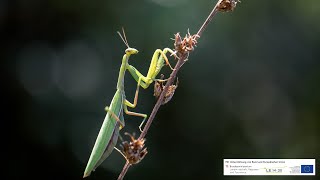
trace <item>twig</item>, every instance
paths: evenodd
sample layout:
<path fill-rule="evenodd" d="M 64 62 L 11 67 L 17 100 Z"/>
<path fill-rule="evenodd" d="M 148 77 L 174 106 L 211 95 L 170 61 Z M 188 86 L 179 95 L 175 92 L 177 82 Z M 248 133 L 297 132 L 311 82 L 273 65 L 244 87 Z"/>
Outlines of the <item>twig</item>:
<path fill-rule="evenodd" d="M 169 79 L 168 80 L 155 105 L 145 125 L 143 130 L 140 135 L 138 139 L 144 139 L 146 135 L 154 119 L 154 118 L 163 102 L 163 100 L 169 88 L 174 82 L 174 80 L 179 70 L 183 65 L 186 61 L 187 58 L 189 54 L 189 52 L 187 53 L 178 53 L 179 58 L 177 63 L 176 64 L 174 69 L 170 75 Z M 201 35 L 218 11 L 225 11 L 225 9 L 220 9 L 223 8 L 218 6 L 220 6 L 222 2 L 235 2 L 234 6 L 233 8 L 235 7 L 236 2 L 238 2 L 238 0 L 219 0 L 216 4 L 211 12 L 197 33 L 194 37 L 197 39 L 200 38 Z M 127 161 L 123 168 L 123 169 L 118 178 L 118 180 L 122 180 L 131 165 L 128 161 Z M 233 9 L 229 9 L 232 11 Z"/>
<path fill-rule="evenodd" d="M 218 7 L 223 0 L 219 0 L 216 4 L 207 18 L 203 24 L 200 28 L 197 33 L 198 37 L 200 37 L 205 29 L 206 29 L 209 23 L 210 23 L 212 19 L 217 13 L 219 11 L 217 7 Z"/>
<path fill-rule="evenodd" d="M 118 180 L 122 180 L 124 177 L 127 171 L 131 165 L 128 160 L 127 162 L 126 160 L 126 163 L 123 168 L 121 173 L 120 174 L 118 178 Z"/>
<path fill-rule="evenodd" d="M 160 95 L 159 98 L 156 103 L 147 122 L 146 123 L 142 132 L 139 137 L 139 139 L 141 139 L 145 137 L 149 128 L 150 127 L 155 116 L 158 110 L 162 104 L 164 97 L 169 88 L 170 85 L 172 85 L 177 74 L 177 73 L 182 66 L 185 62 L 186 58 L 186 56 L 182 57 L 178 57 L 180 58 L 176 64 L 174 69 L 171 74 L 169 79 L 168 80 L 164 89 Z"/>
<path fill-rule="evenodd" d="M 182 66 L 184 64 L 187 57 L 185 54 L 184 56 L 178 57 L 180 58 L 176 64 L 174 69 L 171 74 L 169 79 L 168 80 L 164 89 L 160 95 L 153 109 L 151 114 L 148 119 L 144 128 L 138 139 L 143 139 L 146 135 L 148 131 L 149 127 L 150 127 L 157 112 L 162 104 L 164 97 L 169 88 L 169 85 L 172 85 L 177 74 L 177 73 Z M 127 161 L 122 170 L 118 178 L 118 180 L 122 180 L 130 166 L 132 165 Z"/>

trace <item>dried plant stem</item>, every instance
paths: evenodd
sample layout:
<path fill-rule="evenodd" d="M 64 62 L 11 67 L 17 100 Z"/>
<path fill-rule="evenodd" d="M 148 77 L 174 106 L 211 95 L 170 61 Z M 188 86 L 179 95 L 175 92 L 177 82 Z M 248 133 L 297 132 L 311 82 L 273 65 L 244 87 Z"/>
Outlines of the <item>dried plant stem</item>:
<path fill-rule="evenodd" d="M 141 139 L 145 137 L 149 128 L 150 127 L 155 116 L 158 110 L 162 104 L 164 97 L 169 88 L 169 86 L 173 84 L 174 82 L 175 76 L 176 78 L 177 73 L 182 66 L 185 62 L 187 56 L 181 56 L 183 57 L 179 57 L 179 59 L 174 68 L 174 69 L 170 75 L 169 79 L 168 80 L 164 89 L 160 95 L 152 111 L 150 116 L 149 117 L 143 130 L 139 137 L 139 139 Z"/>
<path fill-rule="evenodd" d="M 219 0 L 216 4 L 207 18 L 203 24 L 200 28 L 197 33 L 198 37 L 200 37 L 205 29 L 206 29 L 208 25 L 216 14 L 217 14 L 218 10 L 218 8 L 219 4 L 224 0 Z"/>
<path fill-rule="evenodd" d="M 128 161 L 127 161 L 123 168 L 121 173 L 120 174 L 118 178 L 118 180 L 122 180 L 124 177 L 127 171 L 131 165 Z"/>
<path fill-rule="evenodd" d="M 157 113 L 159 109 L 162 104 L 164 97 L 169 88 L 169 85 L 172 85 L 177 74 L 177 73 L 182 66 L 184 64 L 187 57 L 188 56 L 184 55 L 180 57 L 179 58 L 179 59 L 175 66 L 174 70 L 172 71 L 164 89 L 160 95 L 153 109 L 151 114 L 148 119 L 144 128 L 138 139 L 143 139 L 146 135 L 153 121 L 155 116 Z M 122 170 L 118 178 L 118 180 L 122 180 L 130 166 L 132 166 L 127 161 Z"/>
<path fill-rule="evenodd" d="M 176 76 L 179 70 L 186 61 L 187 57 L 188 57 L 188 53 L 183 53 L 185 54 L 180 54 L 179 59 L 175 66 L 174 70 L 172 71 L 168 80 L 155 105 L 145 125 L 143 130 L 140 135 L 141 136 L 137 139 L 144 139 L 146 135 L 154 119 L 154 118 L 163 102 L 163 100 L 169 88 L 169 86 L 173 84 Z M 213 18 L 217 13 L 219 11 L 218 8 L 219 4 L 225 0 L 219 0 L 199 30 L 196 35 L 197 40 L 198 39 L 206 28 Z M 130 168 L 131 164 L 127 161 L 123 168 L 123 169 L 118 178 L 118 180 L 122 180 L 129 168 Z"/>

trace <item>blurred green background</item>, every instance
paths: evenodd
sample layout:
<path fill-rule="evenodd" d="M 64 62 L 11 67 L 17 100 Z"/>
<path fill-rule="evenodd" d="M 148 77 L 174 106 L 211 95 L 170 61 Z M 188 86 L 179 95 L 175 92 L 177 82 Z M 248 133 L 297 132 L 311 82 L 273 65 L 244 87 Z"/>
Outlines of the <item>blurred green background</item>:
<path fill-rule="evenodd" d="M 314 0 L 243 0 L 233 12 L 218 14 L 199 40 L 199 44 L 179 73 L 179 86 L 171 102 L 161 107 L 147 136 L 147 145 L 149 153 L 141 163 L 131 168 L 124 179 L 223 179 L 223 158 L 320 158 L 319 138 L 320 134 L 320 20 L 320 0 Z M 129 62 L 146 75 L 153 51 L 158 48 L 173 47 L 173 34 L 179 32 L 184 35 L 189 27 L 191 33 L 196 33 L 216 2 L 211 0 L 145 0 L 139 1 L 119 0 L 115 1 L 103 0 L 28 0 L 0 0 L 1 82 L 1 99 L 2 149 L 5 167 L 2 171 L 1 179 L 24 179 L 30 177 L 34 179 L 81 179 L 92 148 L 105 114 L 104 107 L 109 104 L 115 92 L 118 73 L 125 46 L 116 32 L 124 26 L 130 46 L 139 49 L 139 54 L 132 57 Z M 125 163 L 120 154 L 115 151 L 88 179 L 116 179 Z M 138 107 L 134 111 L 150 114 L 155 101 L 152 87 L 141 91 Z M 122 132 L 137 132 L 142 118 L 126 116 L 126 126 Z M 136 82 L 127 73 L 125 87 L 128 100 L 133 100 Z M 270 179 L 267 177 L 237 177 L 237 179 Z M 272 177 L 272 179 L 293 179 L 293 177 Z M 169 74 L 167 66 L 162 73 Z"/>

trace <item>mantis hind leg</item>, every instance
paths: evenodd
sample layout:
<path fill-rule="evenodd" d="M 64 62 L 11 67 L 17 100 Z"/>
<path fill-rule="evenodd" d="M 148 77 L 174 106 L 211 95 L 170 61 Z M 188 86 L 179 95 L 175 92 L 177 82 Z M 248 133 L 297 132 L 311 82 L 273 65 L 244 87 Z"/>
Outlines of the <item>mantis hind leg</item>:
<path fill-rule="evenodd" d="M 123 151 L 120 150 L 116 147 L 113 148 L 116 149 L 126 160 L 126 156 L 121 152 Z"/>
<path fill-rule="evenodd" d="M 115 118 L 116 121 L 119 122 L 121 127 L 120 128 L 121 130 L 124 126 L 124 125 L 116 114 L 114 114 L 114 112 L 110 110 L 111 109 L 107 106 L 106 105 L 105 110 L 107 113 L 111 113 L 109 114 L 114 118 Z"/>

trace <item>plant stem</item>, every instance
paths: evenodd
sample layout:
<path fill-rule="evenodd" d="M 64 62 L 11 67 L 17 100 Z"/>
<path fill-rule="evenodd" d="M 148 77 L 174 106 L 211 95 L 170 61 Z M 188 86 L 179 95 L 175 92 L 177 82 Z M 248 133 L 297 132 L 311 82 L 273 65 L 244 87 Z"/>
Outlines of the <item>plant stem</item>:
<path fill-rule="evenodd" d="M 218 8 L 218 5 L 224 0 L 219 0 L 216 4 L 207 18 L 203 24 L 200 28 L 197 33 L 198 37 L 200 37 L 205 29 L 206 29 L 208 25 L 216 14 L 217 14 L 218 10 L 217 6 Z"/>
<path fill-rule="evenodd" d="M 157 113 L 157 112 L 162 104 L 164 97 L 169 88 L 170 85 L 172 85 L 177 74 L 177 73 L 182 66 L 185 62 L 187 56 L 181 56 L 183 57 L 179 57 L 179 59 L 174 68 L 174 69 L 170 75 L 170 76 L 166 84 L 164 89 L 160 95 L 150 115 L 142 132 L 139 137 L 139 139 L 141 139 L 145 137 L 148 131 L 148 130 L 152 123 L 154 118 Z"/>
<path fill-rule="evenodd" d="M 158 111 L 160 107 L 161 106 L 165 95 L 168 90 L 169 86 L 173 84 L 174 82 L 175 76 L 176 78 L 177 73 L 182 66 L 184 64 L 187 57 L 187 55 L 182 55 L 179 59 L 175 66 L 174 70 L 172 71 L 164 89 L 160 95 L 153 109 L 151 114 L 148 119 L 145 125 L 143 130 L 138 139 L 143 139 L 146 135 L 154 119 L 154 118 Z M 130 166 L 132 166 L 127 161 L 122 170 L 118 178 L 118 180 L 122 180 Z"/>
<path fill-rule="evenodd" d="M 143 130 L 140 135 L 138 139 L 143 139 L 146 135 L 154 119 L 154 118 L 163 102 L 164 97 L 168 90 L 170 85 L 172 85 L 177 74 L 179 70 L 186 61 L 187 57 L 188 57 L 188 53 L 184 53 L 186 54 L 181 54 L 177 63 L 176 64 L 174 69 L 170 75 L 170 76 L 166 84 L 164 89 L 160 95 L 145 125 Z M 211 12 L 197 33 L 199 39 L 201 35 L 218 11 L 217 6 L 224 0 L 219 0 L 216 4 Z M 131 165 L 127 161 L 123 168 L 123 169 L 118 178 L 118 180 L 122 180 Z"/>
<path fill-rule="evenodd" d="M 121 173 L 120 174 L 118 178 L 118 180 L 122 180 L 124 177 L 127 171 L 131 165 L 128 161 L 127 161 L 123 168 Z"/>

